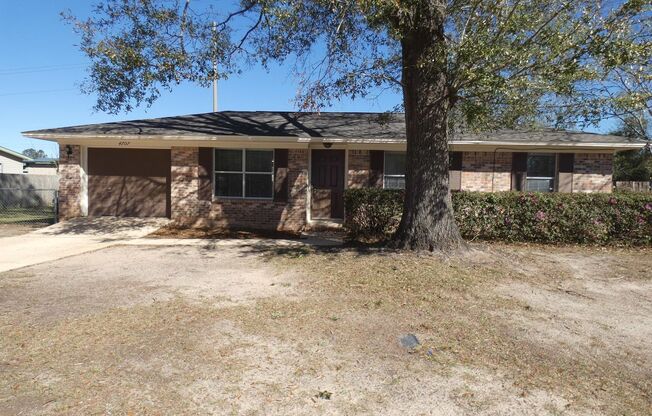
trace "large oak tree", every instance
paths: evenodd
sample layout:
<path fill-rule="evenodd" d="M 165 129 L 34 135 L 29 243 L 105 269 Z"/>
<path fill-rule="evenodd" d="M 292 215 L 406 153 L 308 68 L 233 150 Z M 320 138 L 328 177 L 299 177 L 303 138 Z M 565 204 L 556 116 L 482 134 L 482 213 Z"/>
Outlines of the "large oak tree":
<path fill-rule="evenodd" d="M 66 15 L 82 36 L 81 48 L 93 60 L 85 90 L 98 95 L 97 110 L 116 112 L 155 101 L 161 91 L 185 80 L 207 85 L 214 76 L 212 60 L 219 62 L 219 78 L 226 78 L 254 64 L 268 65 L 279 62 L 287 66 L 300 81 L 299 108 L 307 110 L 319 109 L 342 97 L 361 97 L 390 87 L 402 92 L 407 134 L 406 194 L 403 217 L 396 238 L 397 247 L 429 250 L 454 248 L 463 243 L 453 219 L 448 182 L 448 136 L 455 129 L 495 129 L 541 124 L 567 126 L 582 122 L 595 123 L 604 118 L 650 108 L 650 81 L 651 37 L 650 0 L 606 1 L 592 0 L 266 0 L 195 2 L 190 0 L 101 0 L 90 17 L 82 18 Z"/>

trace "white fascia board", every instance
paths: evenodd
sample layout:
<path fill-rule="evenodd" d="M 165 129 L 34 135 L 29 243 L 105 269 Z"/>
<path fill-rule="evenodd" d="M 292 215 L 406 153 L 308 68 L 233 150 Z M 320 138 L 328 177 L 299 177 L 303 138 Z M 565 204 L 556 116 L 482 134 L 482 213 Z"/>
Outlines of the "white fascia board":
<path fill-rule="evenodd" d="M 386 148 L 392 150 L 404 148 L 406 143 L 405 139 L 395 138 L 380 139 L 315 137 L 261 136 L 199 136 L 177 135 L 95 135 L 73 134 L 53 134 L 49 133 L 35 134 L 26 131 L 23 136 L 33 138 L 58 142 L 64 144 L 109 145 L 116 141 L 130 141 L 134 148 L 141 144 L 148 148 L 156 144 L 168 147 L 175 145 L 188 146 L 192 145 L 213 147 L 224 146 L 260 144 L 266 146 L 271 144 L 286 145 L 293 147 L 305 147 L 313 144 L 330 143 L 334 145 L 345 145 L 349 148 L 356 149 L 381 149 Z M 469 140 L 459 141 L 451 140 L 448 145 L 455 150 L 468 150 L 481 148 L 486 151 L 530 149 L 571 150 L 619 150 L 638 149 L 644 147 L 646 143 L 585 143 L 516 142 L 504 141 Z"/>
<path fill-rule="evenodd" d="M 511 142 L 489 141 L 472 141 L 467 140 L 463 141 L 451 141 L 450 146 L 459 146 L 460 148 L 469 147 L 478 147 L 478 146 L 504 149 L 511 148 L 560 148 L 558 149 L 568 148 L 577 149 L 575 148 L 600 149 L 636 149 L 644 147 L 646 143 L 619 143 L 581 142 L 567 143 L 533 142 Z"/>

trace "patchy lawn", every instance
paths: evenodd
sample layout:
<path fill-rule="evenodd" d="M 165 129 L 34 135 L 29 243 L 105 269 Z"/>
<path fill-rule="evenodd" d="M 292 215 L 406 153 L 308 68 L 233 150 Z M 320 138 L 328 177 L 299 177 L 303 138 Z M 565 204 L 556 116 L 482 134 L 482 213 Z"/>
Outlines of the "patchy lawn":
<path fill-rule="evenodd" d="M 8 224 L 0 223 L 0 238 L 13 236 L 25 234 L 35 230 L 39 228 L 47 226 L 49 224 L 43 223 L 42 224 L 36 223 L 28 223 Z"/>
<path fill-rule="evenodd" d="M 165 238 L 188 239 L 253 239 L 257 238 L 270 239 L 299 239 L 302 234 L 295 232 L 290 232 L 271 230 L 243 230 L 245 229 L 234 230 L 226 228 L 217 228 L 211 227 L 207 228 L 195 227 L 180 227 L 174 224 L 171 224 L 160 228 L 147 236 L 149 238 Z"/>
<path fill-rule="evenodd" d="M 231 245 L 212 243 L 197 247 L 116 247 L 0 275 L 0 414 L 130 414 L 472 414 L 651 414 L 652 401 L 652 251 L 486 245 L 475 245 L 470 253 L 452 258 L 349 249 L 316 251 L 299 245 L 248 245 L 243 241 Z M 399 336 L 414 332 L 423 345 L 411 353 L 400 347 Z"/>
<path fill-rule="evenodd" d="M 0 225 L 9 224 L 20 224 L 37 223 L 47 225 L 54 223 L 55 219 L 54 207 L 34 208 L 11 208 L 3 207 L 0 211 Z"/>

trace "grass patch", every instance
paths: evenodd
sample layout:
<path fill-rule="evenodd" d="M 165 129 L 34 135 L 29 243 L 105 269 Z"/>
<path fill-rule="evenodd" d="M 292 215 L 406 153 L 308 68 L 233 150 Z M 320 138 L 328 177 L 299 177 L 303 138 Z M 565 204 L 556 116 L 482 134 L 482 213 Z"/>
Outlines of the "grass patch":
<path fill-rule="evenodd" d="M 211 249 L 202 249 L 208 256 L 185 259 L 186 252 L 168 253 L 190 277 L 201 277 L 202 271 L 222 266 L 230 277 L 242 272 L 234 263 L 259 268 L 262 254 L 266 273 L 283 275 L 282 283 L 264 281 L 271 285 L 292 285 L 292 290 L 244 300 L 192 295 L 171 288 L 169 300 L 155 300 L 114 308 L 126 295 L 109 289 L 101 293 L 108 298 L 105 309 L 96 304 L 80 311 L 86 289 L 61 290 L 48 279 L 40 286 L 30 287 L 35 277 L 23 270 L 4 274 L 6 313 L 0 315 L 1 362 L 0 413 L 173 414 L 425 414 L 435 410 L 449 414 L 567 414 L 650 415 L 652 349 L 644 336 L 649 332 L 651 250 L 640 250 L 474 244 L 472 252 L 454 257 L 409 254 L 378 248 L 314 248 L 298 245 L 250 245 L 245 243 L 229 256 L 210 263 Z M 41 322 L 33 316 L 56 302 L 69 304 L 73 314 Z M 418 337 L 422 346 L 409 352 L 400 346 L 399 339 L 410 332 Z M 130 293 L 150 293 L 150 286 L 130 285 Z M 38 295 L 38 288 L 60 294 L 50 300 Z M 7 299 L 21 298 L 20 307 L 11 307 Z M 225 284 L 217 274 L 212 283 L 216 287 Z M 539 298 L 518 295 L 539 292 Z M 73 267 L 74 274 L 87 271 Z M 634 328 L 640 335 L 622 329 Z"/>
<path fill-rule="evenodd" d="M 298 269 L 311 278 L 309 285 L 310 298 L 300 302 L 269 300 L 260 301 L 254 309 L 234 308 L 228 313 L 250 332 L 297 340 L 286 328 L 302 328 L 302 334 L 317 342 L 326 333 L 338 339 L 346 339 L 351 348 L 363 350 L 367 354 L 382 354 L 388 340 L 394 340 L 400 333 L 417 333 L 423 344 L 418 356 L 432 363 L 434 373 L 441 373 L 461 365 L 470 368 L 482 368 L 508 378 L 524 398 L 539 391 L 548 391 L 562 397 L 575 407 L 590 409 L 607 414 L 649 414 L 652 385 L 646 356 L 625 345 L 607 349 L 599 340 L 590 341 L 590 350 L 578 352 L 573 348 L 566 348 L 562 339 L 541 343 L 519 328 L 518 319 L 547 319 L 544 311 L 536 310 L 524 301 L 507 297 L 494 291 L 495 286 L 509 282 L 523 282 L 554 291 L 560 283 L 574 278 L 570 270 L 552 264 L 524 247 L 515 254 L 512 246 L 499 247 L 489 254 L 450 259 L 378 250 L 367 254 L 348 250 L 327 252 L 302 249 L 300 253 L 288 251 L 274 253 L 268 258 L 280 267 Z M 645 280 L 652 261 L 640 265 L 640 251 L 615 250 L 621 258 L 612 260 L 614 271 L 642 274 Z M 537 271 L 518 269 L 520 261 Z M 369 341 L 386 340 L 379 349 Z M 605 250 L 595 250 L 595 255 L 605 255 Z M 573 296 L 571 291 L 559 295 Z"/>
<path fill-rule="evenodd" d="M 213 227 L 185 227 L 172 224 L 160 228 L 146 237 L 151 238 L 168 238 L 191 239 L 296 239 L 300 238 L 300 233 L 284 231 L 268 230 L 246 229 L 217 228 Z"/>
<path fill-rule="evenodd" d="M 14 224 L 35 222 L 46 223 L 53 223 L 55 219 L 54 216 L 54 212 L 52 209 L 44 210 L 39 210 L 31 208 L 7 208 L 0 210 L 0 224 Z"/>

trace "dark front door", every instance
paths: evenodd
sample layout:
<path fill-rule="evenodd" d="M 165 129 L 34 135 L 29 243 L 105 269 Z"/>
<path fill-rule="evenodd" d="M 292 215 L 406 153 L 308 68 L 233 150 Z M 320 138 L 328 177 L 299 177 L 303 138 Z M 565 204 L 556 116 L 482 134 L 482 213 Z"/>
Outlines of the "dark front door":
<path fill-rule="evenodd" d="M 88 153 L 88 184 L 89 216 L 168 217 L 170 212 L 170 150 L 156 149 L 131 149 L 89 148 Z"/>
<path fill-rule="evenodd" d="M 312 150 L 311 173 L 312 197 L 312 217 L 316 219 L 342 219 L 344 215 L 344 202 L 343 198 L 344 188 L 344 174 L 345 150 Z"/>

